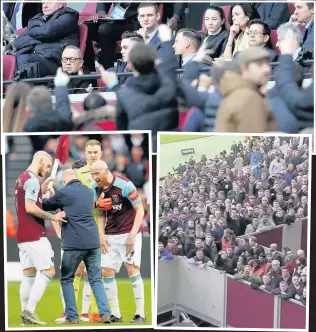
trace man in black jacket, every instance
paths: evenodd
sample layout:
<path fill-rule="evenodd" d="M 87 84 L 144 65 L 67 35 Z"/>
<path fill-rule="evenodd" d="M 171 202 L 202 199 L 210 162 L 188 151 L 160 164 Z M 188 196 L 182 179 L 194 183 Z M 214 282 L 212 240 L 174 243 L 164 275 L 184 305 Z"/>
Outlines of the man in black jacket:
<path fill-rule="evenodd" d="M 93 215 L 93 207 L 94 201 L 93 192 L 89 188 L 85 186 L 77 179 L 75 171 L 71 169 L 68 169 L 63 172 L 63 180 L 64 188 L 57 191 L 53 197 L 43 200 L 43 205 L 46 210 L 62 209 L 66 212 L 68 222 L 64 225 L 62 225 L 61 234 L 63 254 L 61 269 L 61 282 L 64 298 L 66 305 L 66 324 L 73 324 L 78 323 L 78 314 L 74 292 L 73 284 L 75 273 L 81 261 L 84 261 L 86 267 L 90 285 L 95 296 L 99 311 L 102 323 L 110 323 L 110 313 L 107 299 L 104 287 L 101 278 L 101 252 L 98 228 Z"/>
<path fill-rule="evenodd" d="M 62 7 L 62 3 L 54 1 L 55 2 L 44 2 L 42 8 L 44 12 L 35 16 L 28 22 L 28 25 L 23 34 L 16 39 L 17 61 L 17 67 L 18 71 L 23 73 L 22 77 L 27 76 L 26 70 L 29 63 L 39 63 L 39 77 L 55 75 L 61 61 L 62 52 L 65 47 L 71 45 L 79 47 L 79 34 L 78 19 L 79 15 L 77 11 L 67 7 Z"/>
<path fill-rule="evenodd" d="M 117 130 L 152 130 L 153 150 L 156 153 L 157 145 L 157 131 L 170 131 L 178 129 L 179 115 L 177 105 L 176 79 L 174 74 L 177 64 L 172 49 L 171 43 L 172 35 L 171 30 L 162 24 L 159 28 L 159 36 L 161 41 L 167 43 L 166 52 L 167 55 L 162 64 L 160 64 L 156 70 L 157 51 L 148 45 L 137 43 L 131 50 L 129 56 L 129 64 L 134 71 L 134 77 L 125 84 L 124 88 L 120 89 L 116 91 L 117 99 L 117 111 L 116 124 Z M 110 89 L 117 87 L 119 83 L 116 74 L 108 72 L 101 68 L 102 79 Z"/>

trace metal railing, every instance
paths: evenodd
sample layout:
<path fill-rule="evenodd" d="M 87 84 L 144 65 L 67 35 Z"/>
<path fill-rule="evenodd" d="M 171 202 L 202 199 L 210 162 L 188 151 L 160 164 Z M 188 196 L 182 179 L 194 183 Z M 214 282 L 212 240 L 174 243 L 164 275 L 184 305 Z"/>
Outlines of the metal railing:
<path fill-rule="evenodd" d="M 44 83 L 53 82 L 55 77 L 51 76 L 53 77 L 32 78 L 24 79 L 20 80 L 20 82 L 31 83 Z M 85 80 L 97 79 L 101 78 L 101 73 L 94 73 L 96 74 L 76 75 L 70 75 L 70 80 L 76 79 Z M 118 78 L 119 77 L 128 77 L 133 76 L 133 72 L 125 72 L 121 73 L 117 73 Z M 307 66 L 311 66 L 314 62 L 314 60 L 306 60 L 301 62 L 301 64 Z M 5 80 L 7 81 L 2 81 L 3 85 L 8 85 L 18 82 L 15 80 Z M 206 72 L 210 72 L 211 67 L 204 67 L 199 70 L 200 73 Z M 279 66 L 279 62 L 272 62 L 270 63 L 271 67 Z M 177 69 L 175 70 L 176 74 L 180 74 L 184 72 L 184 69 Z M 311 77 L 313 73 L 305 73 L 306 77 Z M 275 77 L 271 75 L 271 80 Z"/>

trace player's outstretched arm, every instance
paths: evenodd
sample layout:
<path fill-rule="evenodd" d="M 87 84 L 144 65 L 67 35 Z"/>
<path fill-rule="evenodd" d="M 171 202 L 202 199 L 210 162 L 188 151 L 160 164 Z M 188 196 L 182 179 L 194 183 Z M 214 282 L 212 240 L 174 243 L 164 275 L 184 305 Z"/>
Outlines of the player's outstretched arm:
<path fill-rule="evenodd" d="M 98 227 L 100 239 L 101 250 L 103 254 L 107 253 L 108 251 L 108 246 L 107 237 L 105 233 L 104 232 L 106 224 L 106 219 L 101 213 L 101 211 L 97 210 L 97 215 L 96 215 Z"/>
<path fill-rule="evenodd" d="M 55 215 L 48 212 L 46 212 L 37 206 L 35 201 L 29 199 L 25 199 L 25 209 L 27 213 L 31 214 L 36 217 L 40 218 L 44 220 L 46 219 L 51 221 L 62 222 L 68 222 L 62 218 L 64 218 L 67 216 L 66 215 L 64 211 L 59 212 L 56 214 Z"/>

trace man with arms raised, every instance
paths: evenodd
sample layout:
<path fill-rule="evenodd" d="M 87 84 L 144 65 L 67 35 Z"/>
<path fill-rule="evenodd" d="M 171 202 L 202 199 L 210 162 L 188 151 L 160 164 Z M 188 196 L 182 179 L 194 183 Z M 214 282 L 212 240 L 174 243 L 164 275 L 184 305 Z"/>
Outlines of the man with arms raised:
<path fill-rule="evenodd" d="M 52 222 L 58 236 L 60 237 L 60 231 L 59 222 L 64 221 L 65 216 L 65 212 L 60 212 L 54 215 L 50 213 L 46 212 L 42 209 L 42 195 L 46 192 L 48 184 L 53 179 L 49 178 L 40 185 L 39 177 L 46 177 L 49 173 L 52 166 L 52 159 L 49 154 L 43 151 L 38 151 L 33 157 L 31 165 L 17 178 L 15 186 L 15 202 L 18 221 L 18 227 L 16 237 L 19 249 L 19 254 L 21 265 L 23 269 L 23 276 L 20 288 L 20 299 L 22 310 L 22 325 L 27 324 L 32 324 L 45 325 L 46 323 L 40 320 L 37 316 L 35 312 L 37 304 L 42 297 L 49 283 L 55 274 L 55 270 L 53 261 L 54 253 L 45 232 L 45 219 L 50 220 Z"/>
<path fill-rule="evenodd" d="M 118 299 L 118 291 L 115 276 L 119 271 L 122 264 L 124 262 L 130 279 L 131 279 L 136 306 L 136 313 L 130 323 L 141 323 L 146 321 L 144 310 L 144 286 L 140 271 L 142 240 L 142 236 L 140 232 L 144 211 L 140 197 L 134 185 L 129 179 L 119 176 L 115 176 L 110 172 L 106 163 L 100 160 L 93 163 L 90 170 L 93 178 L 96 183 L 93 187 L 95 196 L 95 204 L 97 208 L 100 200 L 107 201 L 112 207 L 106 211 L 98 210 L 98 221 L 101 244 L 102 254 L 101 264 L 107 297 L 110 305 L 112 314 L 111 319 L 112 322 L 122 322 Z"/>

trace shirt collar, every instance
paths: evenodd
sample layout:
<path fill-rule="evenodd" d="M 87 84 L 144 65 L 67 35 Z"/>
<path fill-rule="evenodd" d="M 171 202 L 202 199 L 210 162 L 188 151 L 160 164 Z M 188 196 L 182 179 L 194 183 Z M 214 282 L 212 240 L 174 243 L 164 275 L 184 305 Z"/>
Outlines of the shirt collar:
<path fill-rule="evenodd" d="M 307 22 L 305 26 L 306 30 L 307 30 L 313 21 L 312 19 L 311 21 Z"/>
<path fill-rule="evenodd" d="M 74 180 L 69 181 L 66 186 L 70 185 L 76 182 L 82 183 L 77 179 L 72 179 Z"/>
<path fill-rule="evenodd" d="M 158 27 L 157 29 L 150 33 L 147 33 L 147 35 L 146 42 L 149 43 L 154 36 L 158 30 Z"/>
<path fill-rule="evenodd" d="M 182 57 L 182 66 L 185 66 L 188 62 L 192 60 L 196 54 L 197 53 L 192 53 L 188 55 Z"/>

